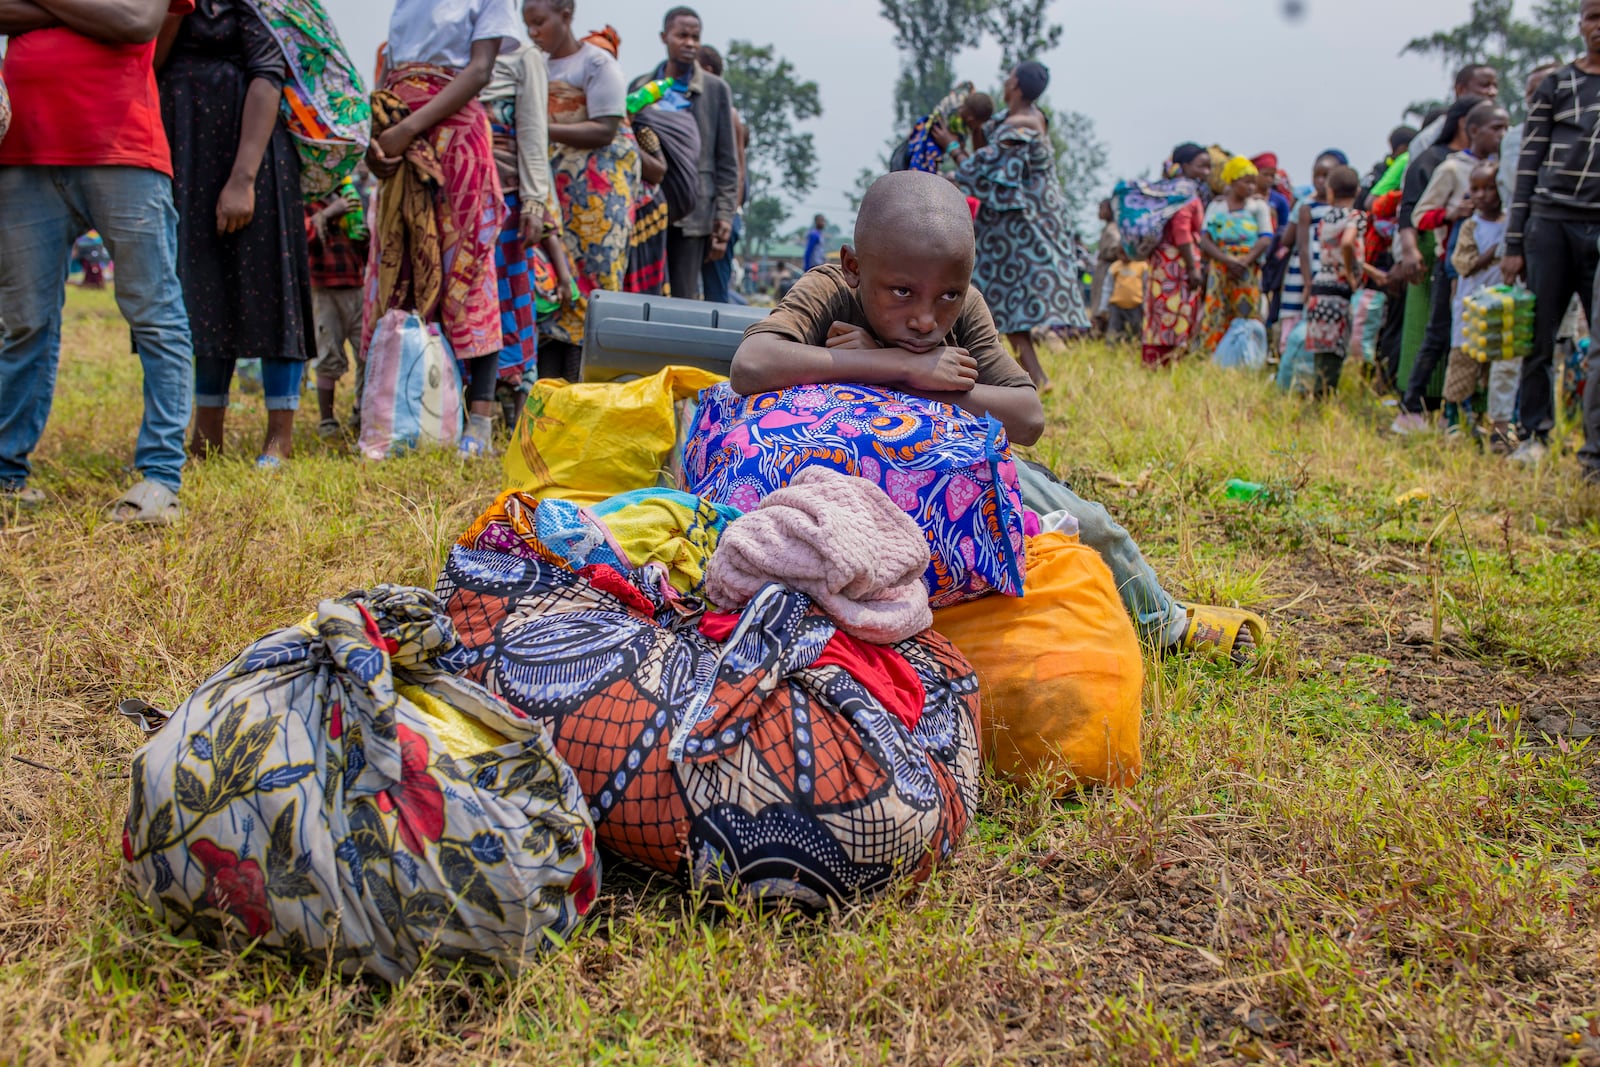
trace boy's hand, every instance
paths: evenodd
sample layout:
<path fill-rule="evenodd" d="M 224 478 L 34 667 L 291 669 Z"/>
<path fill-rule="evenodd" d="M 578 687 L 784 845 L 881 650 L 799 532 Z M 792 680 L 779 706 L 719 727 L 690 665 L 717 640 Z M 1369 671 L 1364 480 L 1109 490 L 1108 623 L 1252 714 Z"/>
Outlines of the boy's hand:
<path fill-rule="evenodd" d="M 336 195 L 329 199 L 320 213 L 328 223 L 336 221 L 355 209 L 356 204 L 352 199 L 343 195 Z"/>
<path fill-rule="evenodd" d="M 217 229 L 219 234 L 232 234 L 247 227 L 253 219 L 255 204 L 255 190 L 253 181 L 230 179 L 220 194 L 216 208 Z"/>
<path fill-rule="evenodd" d="M 825 346 L 830 349 L 865 351 L 878 350 L 882 347 L 865 329 L 847 323 L 835 321 L 830 328 Z"/>
<path fill-rule="evenodd" d="M 1446 209 L 1446 217 L 1449 221 L 1454 222 L 1470 217 L 1476 210 L 1471 198 L 1465 198 Z"/>
<path fill-rule="evenodd" d="M 970 392 L 977 383 L 978 373 L 977 363 L 965 348 L 945 347 L 923 355 L 908 353 L 909 371 L 903 383 L 914 391 L 939 393 L 948 392 Z"/>
<path fill-rule="evenodd" d="M 531 248 L 539 244 L 550 230 L 549 218 L 544 205 L 532 205 L 523 209 L 520 217 L 519 236 L 524 245 Z"/>

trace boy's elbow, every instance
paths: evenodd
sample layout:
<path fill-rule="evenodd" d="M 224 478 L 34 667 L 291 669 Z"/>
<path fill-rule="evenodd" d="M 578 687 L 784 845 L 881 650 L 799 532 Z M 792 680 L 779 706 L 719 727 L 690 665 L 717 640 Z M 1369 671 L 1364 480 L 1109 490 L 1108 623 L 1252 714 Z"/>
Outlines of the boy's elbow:
<path fill-rule="evenodd" d="M 748 340 L 741 344 L 735 355 L 730 368 L 729 385 L 736 394 L 746 396 L 763 391 L 761 386 L 765 373 L 764 363 L 759 345 Z"/>
<path fill-rule="evenodd" d="M 1043 436 L 1046 426 L 1042 403 L 1035 393 L 1031 398 L 1031 402 L 1012 420 L 1016 425 L 1008 429 L 1008 435 L 1014 445 L 1032 446 Z"/>
<path fill-rule="evenodd" d="M 1042 412 L 1036 415 L 1031 414 L 1017 420 L 1018 424 L 1009 435 L 1012 444 L 1024 446 L 1030 446 L 1036 443 L 1043 435 L 1045 429 L 1044 418 Z"/>

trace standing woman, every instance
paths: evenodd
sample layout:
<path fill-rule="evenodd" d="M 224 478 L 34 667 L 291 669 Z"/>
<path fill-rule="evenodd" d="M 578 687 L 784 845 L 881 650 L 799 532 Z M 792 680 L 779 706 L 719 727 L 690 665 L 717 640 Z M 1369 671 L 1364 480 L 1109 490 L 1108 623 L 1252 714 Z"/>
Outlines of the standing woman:
<path fill-rule="evenodd" d="M 1177 146 L 1164 170 L 1164 180 L 1154 185 L 1174 203 L 1180 204 L 1165 223 L 1160 243 L 1150 257 L 1150 274 L 1146 296 L 1142 362 L 1151 369 L 1169 365 L 1182 357 L 1197 329 L 1204 279 L 1195 243 L 1205 223 L 1200 194 L 1211 176 L 1212 164 L 1208 151 L 1196 144 L 1187 143 Z"/>
<path fill-rule="evenodd" d="M 981 204 L 975 221 L 977 245 L 973 280 L 989 304 L 999 330 L 1006 335 L 1036 386 L 1043 392 L 1051 385 L 1038 359 L 1031 333 L 1037 329 L 1087 330 L 1089 323 L 1073 240 L 1068 230 L 1047 120 L 1036 103 L 1049 84 L 1049 70 L 1031 59 L 1018 65 L 1003 86 L 1006 111 L 992 118 L 982 131 L 974 131 L 974 151 L 969 154 L 943 122 L 936 122 L 928 134 L 957 161 L 956 184 Z"/>
<path fill-rule="evenodd" d="M 178 221 L 178 270 L 193 335 L 195 407 L 191 453 L 220 453 L 236 360 L 260 358 L 268 413 L 266 435 L 256 466 L 272 471 L 291 455 L 293 424 L 305 362 L 316 349 L 298 154 L 278 113 L 288 66 L 278 45 L 250 0 L 198 0 L 193 14 L 168 16 L 158 43 L 156 61 L 163 120 L 171 146 Z"/>
<path fill-rule="evenodd" d="M 381 179 L 365 330 L 368 340 L 378 319 L 388 310 L 405 306 L 438 323 L 456 358 L 464 363 L 469 420 L 459 451 L 468 459 L 489 454 L 502 333 L 494 250 L 504 209 L 488 114 L 477 98 L 491 81 L 497 56 L 518 48 L 513 0 L 398 0 L 390 22 L 382 90 L 375 93 L 373 139 L 367 156 L 370 169 Z M 430 204 L 407 197 L 401 165 L 418 166 L 436 167 L 439 179 Z M 408 236 L 432 231 L 438 240 L 411 244 Z M 415 257 L 420 246 L 427 261 Z"/>
<path fill-rule="evenodd" d="M 550 80 L 550 163 L 556 194 L 561 207 L 565 244 L 579 289 L 584 297 L 597 290 L 622 291 L 627 272 L 635 206 L 641 181 L 640 163 L 635 139 L 626 117 L 626 79 L 615 57 L 620 40 L 611 29 L 579 40 L 572 31 L 574 0 L 525 0 L 522 13 L 530 37 L 547 55 Z M 540 328 L 553 350 L 563 352 L 564 377 L 577 375 L 586 315 L 586 303 L 564 307 Z"/>
<path fill-rule="evenodd" d="M 1200 332 L 1206 352 L 1214 352 L 1236 319 L 1258 320 L 1262 319 L 1261 262 L 1272 246 L 1274 220 L 1271 206 L 1256 194 L 1258 168 L 1245 157 L 1233 157 L 1222 170 L 1224 193 L 1209 204 L 1198 242 L 1211 265 Z"/>

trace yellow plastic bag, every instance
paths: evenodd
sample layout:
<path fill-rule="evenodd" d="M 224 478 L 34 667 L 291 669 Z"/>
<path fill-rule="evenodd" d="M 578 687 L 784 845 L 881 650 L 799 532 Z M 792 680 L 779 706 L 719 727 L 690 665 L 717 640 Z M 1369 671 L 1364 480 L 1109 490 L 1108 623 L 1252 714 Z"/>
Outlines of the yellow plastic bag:
<path fill-rule="evenodd" d="M 935 611 L 933 628 L 951 640 L 973 665 L 979 679 L 986 758 L 998 773 L 1018 779 L 1043 778 L 1050 786 L 1064 790 L 1088 784 L 1129 785 L 1141 774 L 1140 730 L 1142 710 L 1143 660 L 1136 633 L 1103 560 L 1071 534 L 1047 533 L 1027 540 L 1023 598 L 991 597 Z"/>
<path fill-rule="evenodd" d="M 504 458 L 505 487 L 541 498 L 565 499 L 589 506 L 631 490 L 672 483 L 664 477 L 678 441 L 676 404 L 725 379 L 697 368 L 670 366 L 651 377 L 623 383 L 578 383 L 547 379 L 535 382 Z"/>

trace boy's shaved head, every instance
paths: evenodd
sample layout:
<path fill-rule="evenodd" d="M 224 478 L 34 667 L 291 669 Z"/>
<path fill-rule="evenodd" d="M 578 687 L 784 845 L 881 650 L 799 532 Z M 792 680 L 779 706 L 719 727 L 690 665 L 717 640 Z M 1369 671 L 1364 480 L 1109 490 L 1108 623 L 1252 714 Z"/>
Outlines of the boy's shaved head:
<path fill-rule="evenodd" d="M 869 189 L 860 206 L 855 227 L 855 245 L 842 248 L 840 265 L 847 283 L 857 291 L 865 317 L 874 335 L 886 345 L 921 355 L 942 346 L 968 301 L 975 253 L 974 227 L 968 202 L 952 183 L 933 174 L 902 170 L 879 179 Z"/>
<path fill-rule="evenodd" d="M 971 213 L 965 198 L 950 181 L 935 175 L 917 171 L 897 171 L 879 179 L 869 188 L 860 206 L 855 227 L 855 252 L 864 259 L 895 258 L 962 259 L 970 270 L 974 255 L 975 239 Z"/>

